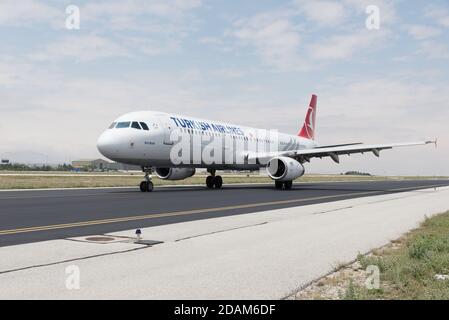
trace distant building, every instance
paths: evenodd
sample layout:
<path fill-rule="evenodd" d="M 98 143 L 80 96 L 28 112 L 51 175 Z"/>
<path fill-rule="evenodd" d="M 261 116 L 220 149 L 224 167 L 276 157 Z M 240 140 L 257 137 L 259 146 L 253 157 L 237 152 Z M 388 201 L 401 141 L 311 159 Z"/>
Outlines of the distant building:
<path fill-rule="evenodd" d="M 1 159 L 1 164 L 8 164 L 11 162 L 7 159 Z"/>
<path fill-rule="evenodd" d="M 109 162 L 102 159 L 82 159 L 78 160 L 72 161 L 72 166 L 76 169 L 84 169 L 97 170 L 101 170 L 108 169 Z"/>

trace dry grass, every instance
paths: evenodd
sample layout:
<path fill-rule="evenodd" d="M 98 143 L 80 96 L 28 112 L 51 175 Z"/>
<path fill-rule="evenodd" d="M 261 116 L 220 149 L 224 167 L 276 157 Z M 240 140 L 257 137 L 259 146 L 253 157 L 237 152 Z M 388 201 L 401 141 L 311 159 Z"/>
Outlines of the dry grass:
<path fill-rule="evenodd" d="M 142 175 L 117 176 L 111 175 L 91 176 L 87 175 L 73 176 L 44 176 L 22 175 L 20 176 L 0 176 L 0 189 L 23 189 L 46 188 L 66 188 L 89 187 L 114 187 L 137 186 L 143 179 Z M 184 180 L 176 181 L 165 181 L 157 178 L 153 178 L 154 185 L 171 185 L 204 184 L 205 177 L 193 177 Z M 224 178 L 225 183 L 256 182 L 268 182 L 269 178 L 262 177 L 240 178 L 228 177 L 230 178 Z"/>

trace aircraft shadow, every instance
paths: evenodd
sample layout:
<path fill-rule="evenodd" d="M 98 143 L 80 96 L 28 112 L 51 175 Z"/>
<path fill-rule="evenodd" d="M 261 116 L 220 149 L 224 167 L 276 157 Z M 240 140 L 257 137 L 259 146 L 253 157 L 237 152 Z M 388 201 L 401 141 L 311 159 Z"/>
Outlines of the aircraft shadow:
<path fill-rule="evenodd" d="M 403 186 L 411 188 L 407 190 L 388 190 L 391 188 L 400 187 L 400 185 L 388 185 L 383 188 L 376 186 L 371 187 L 364 183 L 362 187 L 357 187 L 339 184 L 333 184 L 322 182 L 317 183 L 310 183 L 294 184 L 292 189 L 279 191 L 274 189 L 274 184 L 250 185 L 252 184 L 232 185 L 223 185 L 221 191 L 244 190 L 272 190 L 280 192 L 302 192 L 307 191 L 352 192 L 378 192 L 386 194 L 417 190 L 428 187 L 425 185 L 416 186 L 415 190 L 413 185 Z M 172 193 L 192 191 L 205 192 L 216 192 L 219 190 L 210 190 L 204 186 L 185 186 L 180 185 L 176 186 L 161 187 L 155 186 L 154 192 L 160 193 L 163 192 L 168 192 Z M 111 190 L 110 193 L 125 194 L 141 193 L 139 189 L 136 185 L 136 189 L 118 190 Z M 449 185 L 449 183 L 441 183 L 441 186 Z M 389 181 L 380 181 L 384 183 Z"/>
<path fill-rule="evenodd" d="M 313 187 L 295 186 L 290 190 L 275 190 L 274 186 L 268 185 L 266 186 L 223 186 L 223 188 L 219 190 L 209 189 L 205 187 L 195 187 L 159 188 L 156 186 L 153 192 L 162 193 L 175 193 L 191 191 L 206 192 L 214 192 L 223 191 L 221 192 L 240 190 L 272 190 L 275 192 L 286 192 L 290 193 L 295 192 L 316 191 L 343 192 L 372 192 L 393 193 L 402 192 L 400 191 L 389 190 L 377 188 L 347 188 Z M 110 191 L 110 193 L 123 194 L 130 194 L 141 193 L 137 186 L 135 190 L 122 190 Z"/>

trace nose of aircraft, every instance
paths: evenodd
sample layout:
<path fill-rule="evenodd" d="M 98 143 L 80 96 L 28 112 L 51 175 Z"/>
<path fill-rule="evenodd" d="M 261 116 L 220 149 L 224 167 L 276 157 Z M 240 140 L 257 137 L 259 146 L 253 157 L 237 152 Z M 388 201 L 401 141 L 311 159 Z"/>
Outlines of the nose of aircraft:
<path fill-rule="evenodd" d="M 116 151 L 116 141 L 114 141 L 113 134 L 111 134 L 110 130 L 103 132 L 100 136 L 97 142 L 97 148 L 100 153 L 104 156 L 111 159 Z"/>

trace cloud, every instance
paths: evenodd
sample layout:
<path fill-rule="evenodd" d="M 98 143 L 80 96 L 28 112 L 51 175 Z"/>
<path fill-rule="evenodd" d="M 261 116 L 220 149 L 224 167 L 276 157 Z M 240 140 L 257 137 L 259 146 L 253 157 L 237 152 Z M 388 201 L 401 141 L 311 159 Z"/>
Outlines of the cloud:
<path fill-rule="evenodd" d="M 75 32 L 47 45 L 28 56 L 33 60 L 38 61 L 56 61 L 68 59 L 74 61 L 85 62 L 108 58 L 131 58 L 136 57 L 140 54 L 146 56 L 156 56 L 176 52 L 182 47 L 179 40 L 170 38 L 163 40 L 154 39 L 150 37 L 117 35 L 108 37 L 94 34 L 80 34 Z"/>
<path fill-rule="evenodd" d="M 420 44 L 420 48 L 418 49 L 416 53 L 424 55 L 427 59 L 449 59 L 449 46 L 444 43 L 433 41 L 425 41 Z"/>
<path fill-rule="evenodd" d="M 239 43 L 244 46 L 254 46 L 256 53 L 264 64 L 277 70 L 284 71 L 290 71 L 300 69 L 304 67 L 304 63 L 298 53 L 301 38 L 297 28 L 289 19 L 288 14 L 282 12 L 277 13 L 262 13 L 246 19 L 241 19 L 235 22 L 232 30 L 227 32 L 228 36 L 232 36 L 238 39 Z"/>
<path fill-rule="evenodd" d="M 155 0 L 151 1 L 141 0 L 110 0 L 106 1 L 89 3 L 81 8 L 81 18 L 89 22 L 101 23 L 110 30 L 136 30 L 158 32 L 179 32 L 191 28 L 191 23 L 193 19 L 188 20 L 183 18 L 194 9 L 200 8 L 202 4 L 201 0 Z"/>
<path fill-rule="evenodd" d="M 303 14 L 307 19 L 323 26 L 340 26 L 351 22 L 349 18 L 353 21 L 355 21 L 354 17 L 362 16 L 361 20 L 357 19 L 360 26 L 364 26 L 364 20 L 367 16 L 366 11 L 366 7 L 374 5 L 379 7 L 381 24 L 390 24 L 396 20 L 396 12 L 395 5 L 396 1 L 374 0 L 344 0 L 340 1 L 326 0 L 296 0 L 292 3 L 299 9 L 299 14 Z"/>
<path fill-rule="evenodd" d="M 406 81 L 407 75 L 402 78 L 394 77 L 370 78 L 365 80 L 361 79 L 347 83 L 342 83 L 338 85 L 332 84 L 339 90 L 328 90 L 324 104 L 331 108 L 329 114 L 342 114 L 347 115 L 353 125 L 359 124 L 363 126 L 375 125 L 382 118 L 382 124 L 389 125 L 398 124 L 398 128 L 402 125 L 409 127 L 414 127 L 418 132 L 423 127 L 422 120 L 423 115 L 427 115 L 427 119 L 432 119 L 436 120 L 440 117 L 445 118 L 449 115 L 449 111 L 444 106 L 449 100 L 449 93 L 442 93 L 445 84 L 440 82 L 435 82 L 431 84 L 426 83 L 422 84 L 419 80 L 415 81 L 410 80 Z M 424 126 L 431 128 L 432 124 L 426 123 Z M 414 126 L 419 123 L 421 126 Z"/>
<path fill-rule="evenodd" d="M 63 26 L 65 21 L 65 10 L 58 10 L 54 7 L 42 3 L 42 1 L 32 0 L 22 0 L 18 1 L 12 0 L 2 0 L 0 3 L 0 25 L 5 26 L 33 26 L 36 24 L 46 24 Z"/>
<path fill-rule="evenodd" d="M 200 7 L 202 4 L 202 0 L 155 0 L 151 1 L 141 0 L 109 0 L 92 3 L 90 3 L 82 8 L 90 19 L 98 19 L 101 17 L 106 17 L 110 19 L 114 17 L 149 15 L 154 15 L 167 17 L 168 16 L 176 16 L 192 9 Z"/>
<path fill-rule="evenodd" d="M 89 2 L 85 5 L 80 7 L 81 30 L 95 30 L 95 35 L 82 37 L 73 45 L 82 50 L 85 46 L 88 52 L 95 48 L 96 41 L 101 53 L 92 52 L 82 56 L 81 60 L 89 60 L 113 56 L 118 57 L 127 56 L 129 52 L 136 55 L 141 54 L 148 56 L 155 56 L 178 51 L 182 47 L 182 43 L 192 32 L 196 31 L 199 23 L 194 14 L 195 10 L 202 6 L 202 0 L 109 0 L 103 1 Z M 65 39 L 59 44 L 55 44 L 56 48 L 49 48 L 57 52 L 61 46 L 65 47 L 70 45 Z"/>
<path fill-rule="evenodd" d="M 95 35 L 80 35 L 76 32 L 71 35 L 65 37 L 57 42 L 46 45 L 42 51 L 30 55 L 31 59 L 43 61 L 66 59 L 68 58 L 77 61 L 90 61 L 102 58 L 117 57 L 125 57 L 130 55 L 126 49 L 122 46 L 109 39 Z"/>
<path fill-rule="evenodd" d="M 202 0 L 154 0 L 150 1 L 142 0 L 101 0 L 103 1 L 90 2 L 85 5 L 80 5 L 80 13 L 81 23 L 88 22 L 102 23 L 111 30 L 141 29 L 147 31 L 153 29 L 158 32 L 170 29 L 168 24 L 163 28 L 158 28 L 162 20 L 169 20 L 173 23 L 178 22 L 178 27 L 187 22 L 186 20 L 181 21 L 184 16 L 193 10 L 202 6 Z M 65 24 L 66 14 L 64 5 L 53 6 L 37 0 L 2 0 L 0 3 L 0 25 L 13 26 L 30 26 L 40 23 L 50 24 L 54 27 L 62 28 Z M 153 17 L 150 19 L 139 19 L 143 17 Z M 160 19 L 155 22 L 156 18 Z"/>
<path fill-rule="evenodd" d="M 20 75 L 16 73 L 16 71 L 19 66 L 12 64 L 10 59 L 7 59 L 10 61 L 0 61 L 0 85 L 3 86 L 8 86 L 20 83 L 21 79 Z"/>
<path fill-rule="evenodd" d="M 303 72 L 319 67 L 315 61 L 326 61 L 345 60 L 369 49 L 377 50 L 382 47 L 391 34 L 388 24 L 394 21 L 396 16 L 395 2 L 360 0 L 362 1 L 346 0 L 340 2 L 327 0 L 311 1 L 298 1 L 291 2 L 291 6 L 268 12 L 259 13 L 248 18 L 240 19 L 235 22 L 232 30 L 225 33 L 237 39 L 239 44 L 253 48 L 263 64 L 278 72 Z M 379 6 L 381 14 L 381 30 L 369 30 L 365 29 L 366 7 L 373 4 Z M 337 27 L 330 33 L 328 27 L 325 33 L 320 30 L 325 26 Z M 316 27 L 305 24 L 303 18 L 316 23 Z M 322 32 L 319 37 L 312 37 L 315 30 Z"/>
<path fill-rule="evenodd" d="M 362 29 L 361 31 L 336 35 L 331 36 L 319 42 L 313 43 L 308 46 L 308 52 L 312 59 L 319 60 L 334 60 L 347 59 L 351 57 L 356 53 L 370 48 L 378 49 L 384 40 L 388 37 L 389 33 L 386 29 L 371 31 Z"/>
<path fill-rule="evenodd" d="M 153 56 L 176 51 L 181 47 L 182 40 L 186 38 L 191 32 L 195 31 L 199 22 L 192 13 L 196 9 L 202 6 L 202 0 L 154 0 L 150 1 L 142 0 L 101 0 L 96 2 L 90 1 L 84 5 L 80 5 L 80 15 L 81 31 L 65 32 L 62 38 L 57 38 L 62 32 L 45 37 L 46 41 L 52 41 L 52 43 L 45 43 L 34 53 L 29 56 L 37 60 L 45 60 L 69 58 L 74 58 L 78 61 L 89 61 L 104 58 L 129 56 L 131 51 L 135 54 L 140 54 Z M 55 29 L 59 28 L 64 31 L 66 17 L 65 5 L 52 5 L 36 0 L 22 0 L 18 1 L 6 0 L 0 0 L 0 25 L 7 26 L 35 26 L 42 23 L 49 24 Z"/>
<path fill-rule="evenodd" d="M 399 1 L 395 0 L 342 0 L 348 10 L 353 10 L 361 15 L 365 18 L 367 17 L 366 12 L 366 8 L 369 6 L 374 5 L 379 8 L 381 28 L 386 25 L 390 25 L 397 21 L 396 4 Z"/>
<path fill-rule="evenodd" d="M 309 20 L 317 23 L 321 25 L 328 25 L 333 26 L 342 23 L 346 17 L 346 9 L 342 3 L 336 1 L 312 0 L 314 1 L 306 0 L 297 0 L 293 2 L 307 18 Z"/>
<path fill-rule="evenodd" d="M 441 34 L 441 30 L 437 28 L 425 25 L 409 25 L 407 29 L 408 33 L 414 38 L 418 40 L 422 40 L 430 38 L 435 37 Z"/>
<path fill-rule="evenodd" d="M 15 88 L 21 91 L 25 89 L 29 90 L 42 84 L 42 81 L 48 83 L 59 80 L 53 77 L 50 68 L 41 68 L 32 61 L 14 56 L 0 55 L 0 83 L 1 87 L 0 88 L 6 90 L 7 93 L 13 93 Z M 2 108 L 6 108 L 6 104 L 0 104 L 0 110 L 5 110 Z"/>
<path fill-rule="evenodd" d="M 198 41 L 199 43 L 204 44 L 210 44 L 219 45 L 223 44 L 223 40 L 221 38 L 215 37 L 201 37 Z"/>
<path fill-rule="evenodd" d="M 449 10 L 446 8 L 432 5 L 426 8 L 425 13 L 426 16 L 439 24 L 444 27 L 448 27 L 449 29 Z"/>
<path fill-rule="evenodd" d="M 146 37 L 139 36 L 135 37 L 120 37 L 120 41 L 121 45 L 125 47 L 130 51 L 135 53 L 139 53 L 143 54 L 147 56 L 154 56 L 176 52 L 181 49 L 181 40 L 177 39 L 168 38 L 163 40 L 153 39 L 150 37 Z"/>
<path fill-rule="evenodd" d="M 234 68 L 221 68 L 219 69 L 215 69 L 210 71 L 210 74 L 217 77 L 231 79 L 241 78 L 247 74 L 247 71 L 245 70 Z"/>

